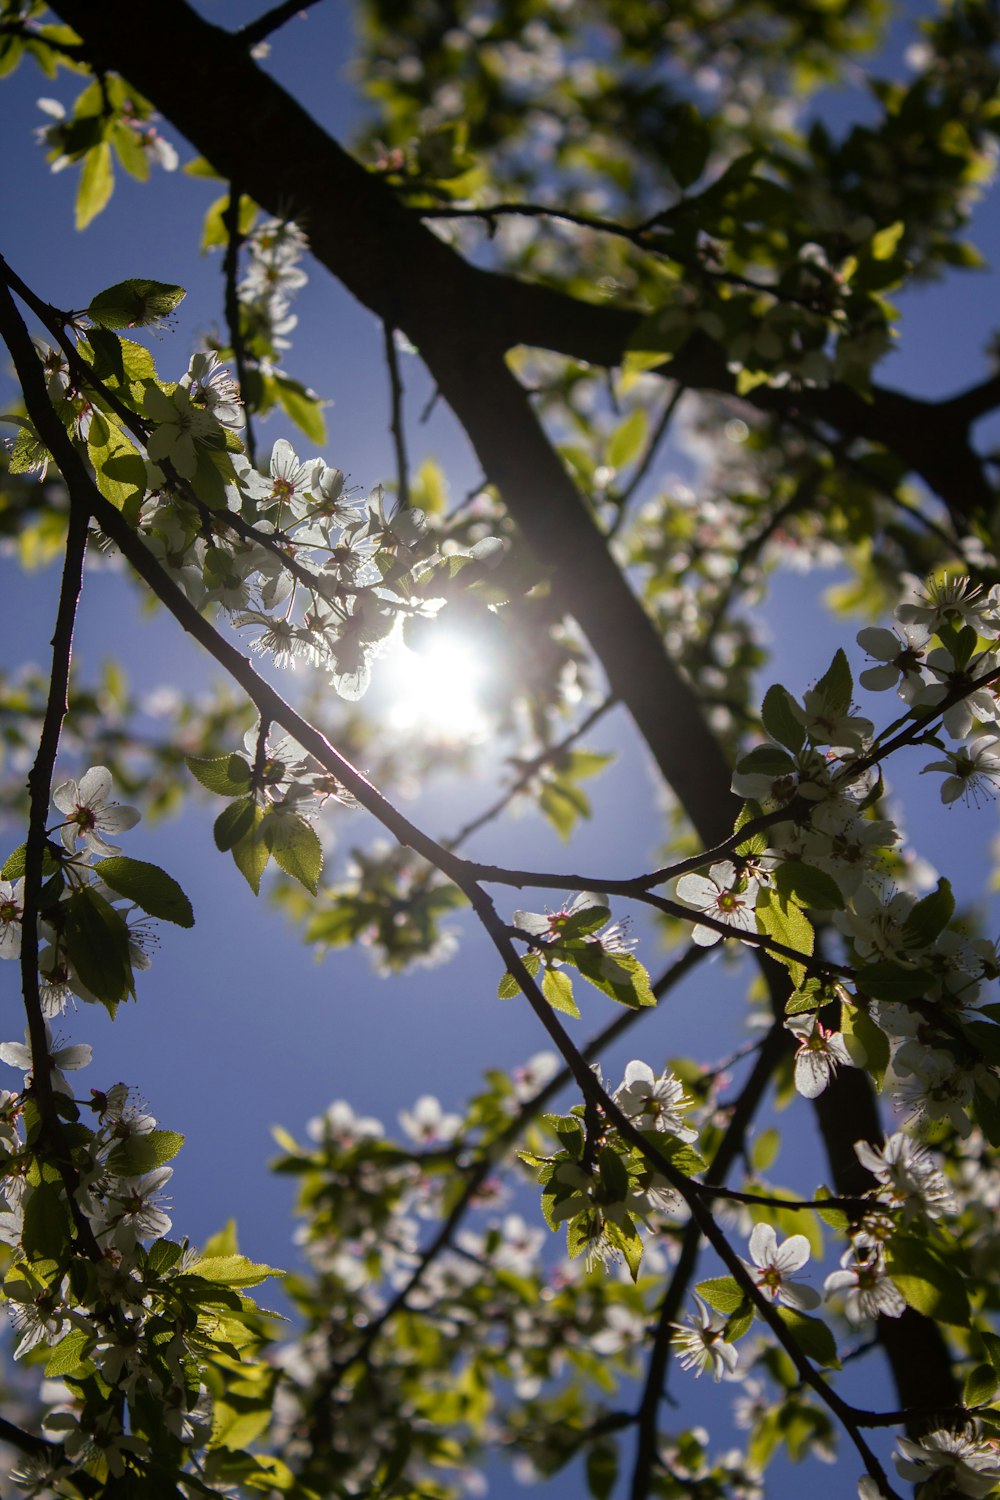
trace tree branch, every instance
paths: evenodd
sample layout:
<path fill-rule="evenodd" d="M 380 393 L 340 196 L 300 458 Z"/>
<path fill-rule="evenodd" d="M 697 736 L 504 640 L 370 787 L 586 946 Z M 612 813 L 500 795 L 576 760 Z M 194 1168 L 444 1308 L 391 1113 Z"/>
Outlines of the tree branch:
<path fill-rule="evenodd" d="M 248 50 L 267 38 L 293 18 L 304 14 L 308 8 L 317 3 L 317 0 L 283 0 L 255 20 L 240 28 L 236 35 Z"/>
<path fill-rule="evenodd" d="M 390 385 L 390 431 L 396 458 L 398 500 L 403 507 L 410 507 L 409 466 L 406 443 L 403 402 L 404 390 L 399 367 L 399 361 L 394 328 L 390 321 L 383 321 L 384 348 Z"/>

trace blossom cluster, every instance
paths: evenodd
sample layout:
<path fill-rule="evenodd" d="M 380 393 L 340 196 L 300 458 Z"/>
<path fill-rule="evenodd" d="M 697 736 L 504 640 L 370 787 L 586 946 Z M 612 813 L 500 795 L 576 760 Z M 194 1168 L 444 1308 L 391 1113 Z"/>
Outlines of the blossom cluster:
<path fill-rule="evenodd" d="M 148 923 L 154 916 L 188 926 L 193 919 L 181 887 L 156 866 L 125 857 L 109 839 L 135 826 L 139 812 L 112 800 L 112 777 L 104 766 L 96 766 L 52 791 L 56 819 L 49 829 L 37 915 L 41 944 L 38 966 L 41 1038 L 30 1023 L 23 1042 L 0 1043 L 0 1061 L 25 1075 L 20 1091 L 0 1091 L 0 1239 L 11 1255 L 2 1292 L 19 1359 L 45 1347 L 62 1383 L 43 1425 L 53 1447 L 14 1476 L 32 1493 L 48 1493 L 85 1463 L 117 1479 L 137 1475 L 166 1440 L 176 1446 L 178 1467 L 189 1449 L 206 1443 L 213 1423 L 207 1361 L 222 1347 L 250 1346 L 251 1302 L 211 1283 L 216 1275 L 249 1287 L 267 1273 L 236 1256 L 202 1257 L 167 1239 L 172 1223 L 163 1198 L 183 1137 L 158 1127 L 155 1119 L 123 1082 L 79 1100 L 68 1075 L 90 1065 L 92 1047 L 55 1038 L 48 1022 L 77 1000 L 103 1004 L 112 1012 L 134 988 L 134 970 L 148 965 Z M 0 958 L 21 955 L 25 883 L 23 847 L 8 858 L 0 884 Z"/>

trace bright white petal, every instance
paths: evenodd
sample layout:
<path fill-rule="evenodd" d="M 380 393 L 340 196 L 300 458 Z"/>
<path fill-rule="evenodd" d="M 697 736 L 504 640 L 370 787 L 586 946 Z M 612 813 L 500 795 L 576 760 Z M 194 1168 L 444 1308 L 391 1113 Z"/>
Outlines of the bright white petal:
<path fill-rule="evenodd" d="M 751 1256 L 755 1264 L 762 1268 L 771 1264 L 777 1252 L 777 1240 L 774 1228 L 766 1223 L 760 1223 L 755 1226 L 750 1236 L 749 1247 Z"/>
<path fill-rule="evenodd" d="M 112 786 L 112 775 L 106 767 L 97 766 L 88 770 L 79 783 L 79 801 L 93 808 L 101 805 L 106 801 Z"/>
<path fill-rule="evenodd" d="M 798 1270 L 807 1262 L 810 1256 L 810 1245 L 805 1235 L 792 1235 L 777 1249 L 772 1259 L 772 1263 L 783 1276 Z"/>

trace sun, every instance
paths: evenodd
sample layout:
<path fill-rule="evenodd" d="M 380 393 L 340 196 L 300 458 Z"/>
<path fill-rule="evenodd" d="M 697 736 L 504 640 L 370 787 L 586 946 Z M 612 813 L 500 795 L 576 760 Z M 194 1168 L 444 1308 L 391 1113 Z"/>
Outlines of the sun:
<path fill-rule="evenodd" d="M 484 677 L 484 668 L 479 654 L 453 635 L 443 635 L 416 652 L 400 643 L 386 662 L 390 670 L 387 686 L 391 702 L 389 717 L 392 724 L 400 730 L 420 730 L 448 742 L 480 738 L 487 728 L 487 720 L 479 700 L 479 693 Z"/>

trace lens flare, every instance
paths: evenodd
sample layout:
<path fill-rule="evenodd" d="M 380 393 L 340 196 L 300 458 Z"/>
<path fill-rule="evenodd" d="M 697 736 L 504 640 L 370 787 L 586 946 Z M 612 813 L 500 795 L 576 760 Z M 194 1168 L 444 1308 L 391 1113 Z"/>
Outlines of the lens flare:
<path fill-rule="evenodd" d="M 448 742 L 480 737 L 488 725 L 478 699 L 477 688 L 483 677 L 482 663 L 471 649 L 453 638 L 443 638 L 416 652 L 401 645 L 391 656 L 390 721 L 401 730 L 419 730 Z"/>

